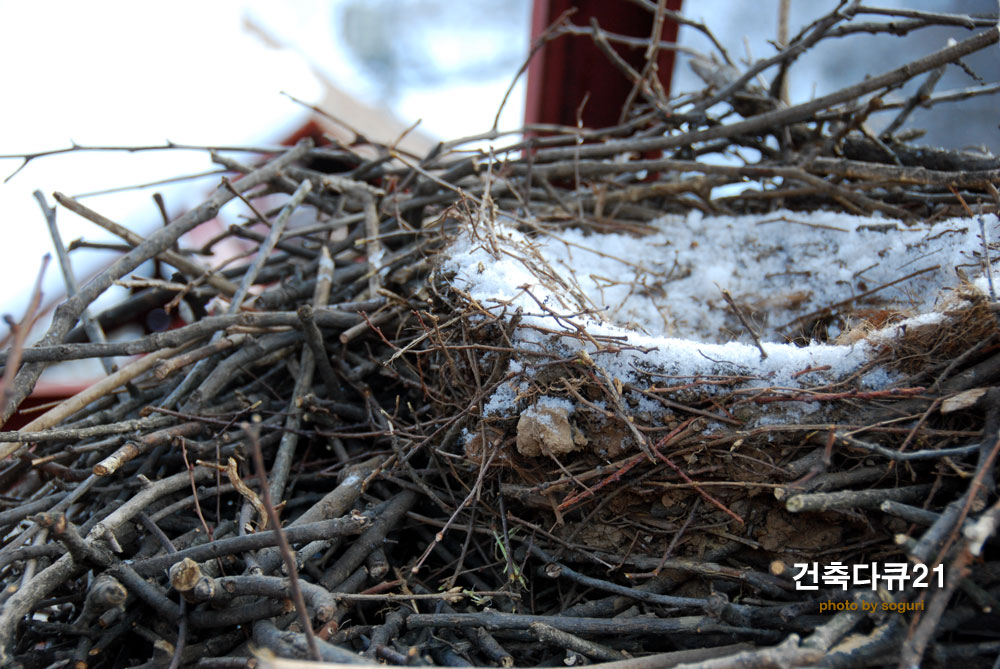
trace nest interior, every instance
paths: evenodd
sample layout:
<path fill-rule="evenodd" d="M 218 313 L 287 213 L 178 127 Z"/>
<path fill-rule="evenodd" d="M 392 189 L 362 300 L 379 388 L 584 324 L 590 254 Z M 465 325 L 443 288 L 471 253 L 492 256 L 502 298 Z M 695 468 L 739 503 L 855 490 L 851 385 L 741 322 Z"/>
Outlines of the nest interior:
<path fill-rule="evenodd" d="M 283 657 L 345 663 L 532 666 L 616 661 L 635 666 L 911 666 L 993 662 L 1000 575 L 993 532 L 1000 515 L 994 480 L 1000 440 L 1000 355 L 992 277 L 1000 160 L 986 154 L 915 147 L 901 128 L 916 104 L 954 104 L 996 88 L 890 97 L 899 87 L 997 43 L 996 17 L 961 17 L 969 38 L 832 94 L 791 106 L 751 82 L 769 66 L 783 72 L 811 44 L 857 31 L 886 36 L 959 21 L 954 15 L 919 12 L 873 20 L 849 2 L 794 38 L 775 60 L 669 100 L 636 71 L 636 99 L 613 129 L 527 128 L 500 149 L 468 152 L 469 139 L 442 144 L 430 157 L 410 156 L 360 137 L 355 144 L 315 146 L 310 140 L 251 159 L 211 155 L 234 174 L 203 202 L 143 239 L 121 231 L 130 249 L 55 310 L 45 337 L 26 347 L 29 312 L 3 356 L 3 420 L 11 418 L 47 366 L 78 358 L 118 358 L 106 379 L 2 436 L 0 663 L 5 666 L 182 667 L 281 666 Z M 225 233 L 257 244 L 248 261 L 214 269 L 204 261 L 220 237 L 197 249 L 175 244 L 225 207 L 247 216 Z M 100 334 L 124 314 L 153 308 L 203 315 L 176 329 L 108 344 Z M 88 304 L 152 257 L 178 273 L 143 280 L 127 303 L 88 318 Z M 852 579 L 803 590 L 800 565 L 845 566 Z M 864 568 L 894 564 L 930 582 L 864 583 Z M 566 21 L 548 35 L 587 33 L 604 50 L 618 37 Z M 72 197 L 56 194 L 59 205 L 106 228 L 116 225 Z M 866 126 L 876 113 L 895 119 L 880 136 Z"/>

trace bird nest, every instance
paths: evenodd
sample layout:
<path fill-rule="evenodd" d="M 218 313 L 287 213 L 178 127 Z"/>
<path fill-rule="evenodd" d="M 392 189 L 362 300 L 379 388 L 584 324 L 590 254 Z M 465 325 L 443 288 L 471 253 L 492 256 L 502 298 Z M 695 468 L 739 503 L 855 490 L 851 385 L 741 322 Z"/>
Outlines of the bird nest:
<path fill-rule="evenodd" d="M 803 49 L 853 30 L 886 35 L 960 20 L 952 15 L 914 12 L 873 24 L 853 2 L 813 24 L 777 55 L 689 96 L 667 100 L 644 72 L 633 71 L 637 98 L 613 129 L 535 127 L 502 148 L 468 154 L 466 138 L 420 159 L 369 141 L 263 150 L 259 162 L 211 153 L 232 175 L 203 202 L 142 239 L 71 197 L 56 194 L 58 204 L 121 235 L 130 249 L 58 307 L 42 340 L 24 345 L 30 312 L 4 354 L 3 420 L 11 418 L 47 366 L 80 358 L 109 358 L 108 377 L 3 437 L 0 654 L 4 666 L 294 666 L 289 658 L 351 663 L 514 665 L 615 661 L 615 666 L 903 666 L 990 658 L 1000 584 L 993 534 L 1000 512 L 994 488 L 1000 424 L 1000 358 L 992 274 L 1000 162 L 991 156 L 913 147 L 894 134 L 915 105 L 955 100 L 929 91 L 894 103 L 886 93 L 997 42 L 996 18 L 959 17 L 979 33 L 909 64 L 791 107 L 750 82 L 768 66 L 784 71 Z M 223 235 L 253 241 L 249 261 L 212 268 L 203 259 L 222 238 L 182 252 L 175 243 L 227 207 L 247 216 Z M 182 327 L 123 341 L 102 341 L 118 314 L 156 308 L 189 314 Z M 154 257 L 178 273 L 145 281 L 126 304 L 90 318 L 85 310 L 102 292 Z M 616 36 L 565 20 L 543 36 L 586 33 L 608 51 Z M 898 123 L 877 137 L 865 125 L 870 115 L 896 111 Z M 54 231 L 57 212 L 40 199 Z"/>

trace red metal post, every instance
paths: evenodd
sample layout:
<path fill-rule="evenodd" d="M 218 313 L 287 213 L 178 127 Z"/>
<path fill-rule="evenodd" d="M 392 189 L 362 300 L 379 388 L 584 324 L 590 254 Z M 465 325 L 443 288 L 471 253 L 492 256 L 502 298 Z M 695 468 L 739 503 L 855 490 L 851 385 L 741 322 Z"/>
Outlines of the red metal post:
<path fill-rule="evenodd" d="M 546 44 L 534 57 L 529 67 L 525 119 L 527 123 L 551 123 L 576 126 L 578 109 L 589 91 L 589 98 L 582 110 L 581 119 L 585 127 L 596 128 L 616 125 L 632 84 L 597 48 L 589 36 L 572 36 L 566 35 Z M 653 29 L 653 13 L 626 0 L 534 0 L 532 20 L 532 45 L 567 9 L 576 8 L 571 20 L 576 25 L 589 26 L 593 17 L 602 29 L 612 33 L 649 38 Z M 665 90 L 669 92 L 674 59 L 673 51 L 660 50 L 658 57 L 659 76 Z M 635 70 L 642 71 L 644 49 L 616 45 L 616 49 Z M 676 41 L 678 27 L 676 22 L 665 20 L 660 38 L 665 41 Z M 666 8 L 680 10 L 681 0 L 667 0 Z"/>

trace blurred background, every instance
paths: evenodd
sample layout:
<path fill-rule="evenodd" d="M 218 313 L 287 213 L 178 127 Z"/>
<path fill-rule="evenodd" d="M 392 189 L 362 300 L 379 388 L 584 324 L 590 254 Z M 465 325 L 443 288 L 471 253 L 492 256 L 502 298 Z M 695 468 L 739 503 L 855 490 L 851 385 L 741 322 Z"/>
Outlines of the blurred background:
<path fill-rule="evenodd" d="M 68 193 L 112 219 L 143 233 L 163 222 L 151 194 L 162 193 L 170 217 L 203 200 L 220 176 L 204 151 L 75 151 L 25 161 L 19 156 L 72 146 L 158 146 L 166 141 L 195 146 L 274 146 L 294 135 L 314 116 L 306 105 L 314 105 L 381 142 L 390 143 L 419 121 L 402 146 L 419 154 L 438 142 L 489 130 L 505 93 L 529 51 L 533 0 L 469 0 L 459 3 L 433 0 L 225 0 L 155 4 L 114 0 L 27 2 L 0 0 L 0 86 L 4 92 L 4 122 L 0 126 L 0 195 L 0 312 L 21 318 L 43 255 L 52 243 L 32 191 Z M 862 34 L 825 42 L 793 67 L 788 91 L 793 104 L 896 67 L 972 34 L 963 28 L 930 28 L 894 40 Z M 774 55 L 779 1 L 683 0 L 684 13 L 709 25 L 740 65 Z M 945 106 L 915 112 L 908 125 L 927 129 L 921 143 L 996 152 L 1000 147 L 996 98 L 986 95 L 956 119 Z M 965 68 L 950 67 L 936 88 L 937 92 L 1000 81 L 1000 54 L 994 49 L 968 59 Z M 996 0 L 883 0 L 879 5 L 958 13 L 996 13 Z M 82 239 L 85 245 L 115 243 L 117 239 L 63 209 L 57 218 L 65 244 Z M 835 0 L 791 0 L 790 34 L 836 6 Z M 86 249 L 73 252 L 74 270 L 81 281 L 116 257 L 110 250 Z M 516 129 L 524 123 L 525 83 L 521 80 L 500 117 L 500 129 Z M 672 94 L 703 88 L 682 54 L 676 61 Z M 51 263 L 44 284 L 45 302 L 50 304 L 64 293 L 57 263 Z M 712 50 L 702 33 L 682 27 L 677 41 L 702 53 Z M 113 288 L 102 299 L 102 305 L 119 299 L 125 289 Z M 912 93 L 912 87 L 897 92 L 901 99 Z"/>

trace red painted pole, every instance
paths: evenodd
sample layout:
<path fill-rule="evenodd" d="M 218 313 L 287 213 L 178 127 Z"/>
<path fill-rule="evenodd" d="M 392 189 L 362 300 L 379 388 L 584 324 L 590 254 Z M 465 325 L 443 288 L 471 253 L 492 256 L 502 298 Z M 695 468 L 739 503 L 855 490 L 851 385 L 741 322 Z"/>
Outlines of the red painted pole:
<path fill-rule="evenodd" d="M 616 125 L 633 83 L 594 45 L 590 36 L 565 35 L 546 44 L 534 57 L 529 67 L 525 118 L 527 123 L 549 123 L 576 126 L 578 110 L 589 92 L 580 116 L 585 127 L 596 128 Z M 570 19 L 575 25 L 588 26 L 594 18 L 603 30 L 628 36 L 648 38 L 652 34 L 654 17 L 652 12 L 624 0 L 534 0 L 532 19 L 532 45 L 566 10 L 575 9 Z M 659 77 L 665 91 L 669 92 L 675 52 L 662 50 L 658 54 Z M 644 63 L 644 48 L 619 45 L 614 46 L 626 62 L 639 72 Z M 662 41 L 676 41 L 678 25 L 665 19 L 661 34 Z M 667 0 L 666 8 L 675 11 L 680 9 L 681 0 Z"/>

